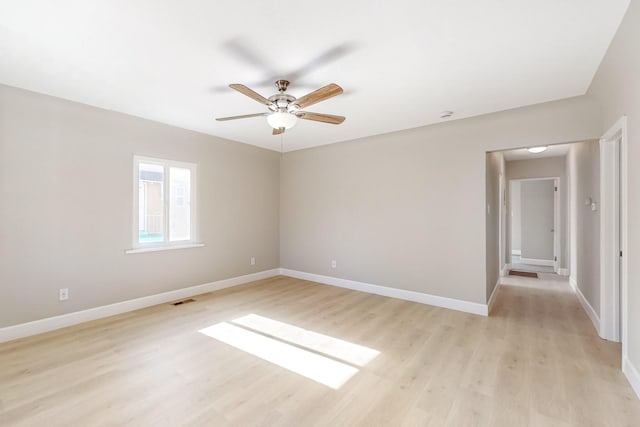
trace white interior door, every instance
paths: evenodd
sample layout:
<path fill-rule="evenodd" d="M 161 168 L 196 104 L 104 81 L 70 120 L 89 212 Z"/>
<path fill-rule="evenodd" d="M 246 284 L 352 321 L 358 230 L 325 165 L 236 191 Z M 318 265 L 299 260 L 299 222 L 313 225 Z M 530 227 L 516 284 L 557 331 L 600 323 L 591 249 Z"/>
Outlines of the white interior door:
<path fill-rule="evenodd" d="M 527 263 L 547 265 L 554 265 L 555 259 L 555 185 L 553 178 L 543 180 L 527 180 L 521 182 L 521 257 L 523 262 Z"/>

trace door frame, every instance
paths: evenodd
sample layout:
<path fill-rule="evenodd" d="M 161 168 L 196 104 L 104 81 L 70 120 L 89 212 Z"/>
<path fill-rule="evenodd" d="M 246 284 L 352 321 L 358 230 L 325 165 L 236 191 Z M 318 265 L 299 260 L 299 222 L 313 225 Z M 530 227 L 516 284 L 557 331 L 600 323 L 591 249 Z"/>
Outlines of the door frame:
<path fill-rule="evenodd" d="M 554 176 L 549 177 L 529 178 L 524 178 L 510 179 L 508 186 L 508 198 L 509 202 L 507 211 L 512 212 L 511 199 L 511 183 L 515 181 L 523 182 L 524 181 L 532 181 L 553 180 L 554 184 L 554 229 L 553 244 L 554 248 L 553 261 L 549 261 L 548 263 L 539 263 L 542 265 L 553 266 L 555 274 L 558 270 L 561 263 L 560 236 L 562 232 L 561 228 L 560 213 L 560 177 Z M 512 222 L 510 220 L 508 234 L 510 241 L 512 234 Z M 511 251 L 511 242 L 509 242 L 509 247 Z"/>
<path fill-rule="evenodd" d="M 600 139 L 600 260 L 600 337 L 613 341 L 621 341 L 623 362 L 627 355 L 628 329 L 628 297 L 628 238 L 628 218 L 627 133 L 627 117 L 623 115 Z M 622 251 L 622 258 L 618 252 Z"/>
<path fill-rule="evenodd" d="M 499 239 L 499 276 L 506 276 L 508 271 L 506 252 L 507 245 L 506 238 L 507 234 L 506 225 L 507 201 L 506 192 L 506 185 L 504 173 L 500 173 L 499 176 Z"/>

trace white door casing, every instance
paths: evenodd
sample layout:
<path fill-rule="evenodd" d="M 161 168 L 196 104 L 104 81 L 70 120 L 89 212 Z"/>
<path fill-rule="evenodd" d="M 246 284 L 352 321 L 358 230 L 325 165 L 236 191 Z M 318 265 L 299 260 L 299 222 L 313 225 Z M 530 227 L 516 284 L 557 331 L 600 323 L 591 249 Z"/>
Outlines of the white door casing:
<path fill-rule="evenodd" d="M 627 261 L 625 255 L 627 251 L 627 166 L 626 117 L 622 117 L 600 140 L 600 314 L 600 334 L 602 338 L 613 341 L 622 341 L 623 353 L 623 359 L 626 354 L 627 309 Z"/>
<path fill-rule="evenodd" d="M 551 245 L 552 245 L 553 254 L 551 259 L 531 259 L 522 254 L 522 262 L 527 264 L 553 266 L 556 273 L 562 261 L 561 258 L 560 237 L 562 232 L 560 222 L 560 177 L 545 177 L 541 178 L 532 178 L 516 179 L 510 180 L 510 188 L 512 182 L 521 182 L 521 183 L 533 181 L 552 181 L 554 189 L 553 198 L 553 225 L 546 225 L 539 233 L 553 233 Z M 509 235 L 512 235 L 513 231 L 511 229 Z"/>

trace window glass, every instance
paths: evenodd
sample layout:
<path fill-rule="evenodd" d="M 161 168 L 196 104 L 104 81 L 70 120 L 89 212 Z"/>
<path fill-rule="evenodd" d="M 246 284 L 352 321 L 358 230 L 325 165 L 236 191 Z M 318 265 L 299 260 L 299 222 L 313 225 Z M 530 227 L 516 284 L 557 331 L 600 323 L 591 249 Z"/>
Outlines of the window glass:
<path fill-rule="evenodd" d="M 191 240 L 190 232 L 191 228 L 190 219 L 191 215 L 190 210 L 190 187 L 191 171 L 185 168 L 171 167 L 169 174 L 170 200 L 169 201 L 169 231 L 170 241 Z"/>
<path fill-rule="evenodd" d="M 139 224 L 138 243 L 145 243 L 160 242 L 164 241 L 164 208 L 163 204 L 164 194 L 164 167 L 160 165 L 143 163 L 139 163 L 139 176 L 138 189 L 139 193 L 138 200 Z"/>

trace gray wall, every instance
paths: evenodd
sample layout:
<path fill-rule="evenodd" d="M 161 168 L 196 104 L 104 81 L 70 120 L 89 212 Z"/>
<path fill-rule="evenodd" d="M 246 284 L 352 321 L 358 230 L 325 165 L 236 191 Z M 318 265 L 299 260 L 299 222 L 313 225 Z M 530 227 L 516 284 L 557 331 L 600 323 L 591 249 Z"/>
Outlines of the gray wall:
<path fill-rule="evenodd" d="M 354 280 L 480 303 L 486 303 L 488 292 L 496 283 L 486 283 L 487 258 L 486 253 L 486 152 L 519 147 L 589 139 L 599 136 L 599 110 L 589 97 L 580 97 L 544 104 L 320 147 L 284 154 L 281 167 L 281 264 L 284 268 Z M 337 269 L 331 269 L 331 259 L 337 260 Z"/>
<path fill-rule="evenodd" d="M 557 157 L 545 157 L 533 159 L 508 161 L 506 164 L 507 168 L 507 173 L 508 179 L 521 179 L 534 178 L 557 177 L 563 177 L 566 172 L 565 169 L 565 156 L 559 156 Z"/>
<path fill-rule="evenodd" d="M 595 202 L 599 202 L 599 145 L 597 141 L 572 144 L 567 161 L 569 168 L 571 187 L 571 210 L 573 214 L 575 226 L 575 236 L 571 236 L 575 246 L 571 249 L 576 258 L 572 260 L 571 278 L 576 282 L 578 287 L 594 309 L 599 312 L 600 302 L 599 259 L 599 238 L 600 222 L 599 210 L 592 211 L 591 206 L 584 203 L 586 199 L 591 198 Z"/>
<path fill-rule="evenodd" d="M 629 226 L 627 231 L 628 237 L 629 282 L 627 307 L 629 315 L 628 322 L 628 353 L 629 359 L 636 369 L 640 371 L 640 287 L 638 283 L 640 276 L 640 265 L 637 261 L 640 257 L 640 221 L 640 193 L 637 186 L 640 181 L 640 169 L 633 166 L 640 164 L 640 78 L 640 50 L 637 45 L 640 38 L 640 2 L 632 1 L 624 19 L 595 77 L 588 92 L 601 103 L 603 122 L 601 133 L 607 130 L 623 115 L 628 116 L 628 178 L 629 186 L 628 209 Z"/>
<path fill-rule="evenodd" d="M 0 327 L 16 324 L 278 267 L 279 261 L 279 155 L 273 152 L 188 131 L 129 116 L 0 85 L 0 280 L 2 295 L 0 302 Z M 198 210 L 201 239 L 207 247 L 128 255 L 123 252 L 132 246 L 133 154 L 194 162 L 198 164 Z M 58 302 L 58 288 L 70 288 L 70 300 Z M 249 266 L 250 256 L 256 256 L 256 266 Z"/>
<path fill-rule="evenodd" d="M 510 196 L 509 201 L 510 209 L 507 221 L 508 225 L 510 222 L 510 229 L 507 230 L 507 235 L 510 235 L 511 248 L 511 252 L 516 251 L 521 252 L 521 236 L 522 232 L 521 223 L 521 181 L 511 181 L 508 185 L 510 188 Z"/>
<path fill-rule="evenodd" d="M 487 300 L 491 295 L 499 278 L 500 270 L 504 266 L 500 264 L 499 252 L 500 248 L 499 235 L 500 237 L 500 207 L 501 199 L 499 178 L 501 174 L 504 178 L 504 158 L 502 153 L 498 152 L 492 152 L 486 154 L 486 202 L 487 206 L 486 217 L 486 281 L 487 285 L 486 296 Z M 464 259 L 460 262 L 464 264 Z"/>
<path fill-rule="evenodd" d="M 566 156 L 560 157 L 548 157 L 536 159 L 510 161 L 506 162 L 506 174 L 511 186 L 511 180 L 538 178 L 559 177 L 559 207 L 560 215 L 559 222 L 560 230 L 559 243 L 560 247 L 558 256 L 559 268 L 569 268 L 568 213 L 568 206 L 569 194 L 567 182 Z M 507 229 L 509 234 L 511 229 L 511 217 L 507 217 L 508 225 Z M 509 263 L 511 247 L 509 247 L 507 253 Z M 511 201 L 508 200 L 509 209 L 511 209 Z M 512 241 L 509 237 L 508 242 Z"/>
<path fill-rule="evenodd" d="M 554 235 L 551 231 L 554 227 L 554 180 L 546 180 L 521 181 L 521 233 L 522 231 L 521 254 L 522 258 L 541 260 L 548 260 L 552 261 L 554 256 Z"/>

